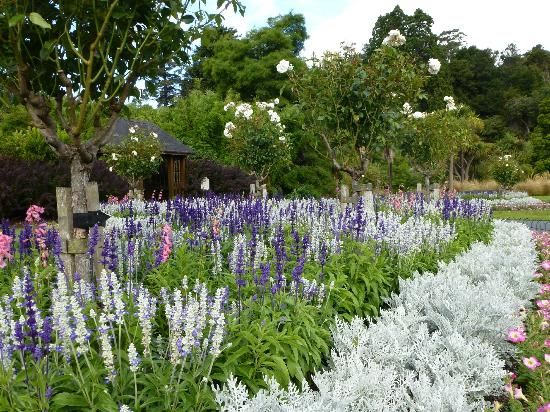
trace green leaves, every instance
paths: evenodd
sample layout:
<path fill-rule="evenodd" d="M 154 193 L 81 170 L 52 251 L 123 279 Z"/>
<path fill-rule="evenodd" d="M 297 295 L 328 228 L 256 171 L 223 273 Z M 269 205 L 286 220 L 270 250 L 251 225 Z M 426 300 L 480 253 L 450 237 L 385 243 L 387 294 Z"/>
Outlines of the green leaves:
<path fill-rule="evenodd" d="M 29 14 L 29 18 L 32 23 L 44 29 L 51 29 L 51 25 L 39 14 L 35 12 L 32 12 Z"/>
<path fill-rule="evenodd" d="M 9 27 L 13 27 L 22 22 L 23 21 L 25 16 L 22 14 L 16 14 L 10 18 L 8 22 L 9 26 Z"/>

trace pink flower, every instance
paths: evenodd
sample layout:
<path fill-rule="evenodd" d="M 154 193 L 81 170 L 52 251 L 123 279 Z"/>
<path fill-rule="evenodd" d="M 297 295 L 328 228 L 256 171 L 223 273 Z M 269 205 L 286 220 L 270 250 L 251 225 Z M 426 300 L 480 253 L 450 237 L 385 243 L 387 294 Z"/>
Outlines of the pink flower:
<path fill-rule="evenodd" d="M 550 347 L 550 339 L 548 339 L 544 341 L 544 346 L 549 347 Z"/>
<path fill-rule="evenodd" d="M 550 308 L 550 300 L 546 299 L 544 300 L 537 300 L 536 302 L 537 306 L 541 309 L 545 309 Z"/>
<path fill-rule="evenodd" d="M 513 328 L 508 331 L 508 333 L 507 340 L 513 343 L 518 343 L 523 342 L 527 339 L 526 338 L 525 332 L 523 327 L 519 327 L 517 328 Z"/>
<path fill-rule="evenodd" d="M 550 363 L 550 354 L 545 354 L 544 357 L 545 361 L 548 363 Z"/>
<path fill-rule="evenodd" d="M 32 205 L 27 209 L 26 216 L 26 222 L 30 223 L 37 222 L 37 223 L 41 221 L 41 214 L 44 213 L 44 208 L 37 205 Z"/>
<path fill-rule="evenodd" d="M 550 293 L 550 284 L 542 284 L 540 290 L 540 294 Z"/>
<path fill-rule="evenodd" d="M 541 406 L 537 409 L 537 412 L 550 412 L 550 403 L 547 403 Z"/>
<path fill-rule="evenodd" d="M 514 398 L 517 399 L 522 399 L 526 401 L 527 401 L 527 399 L 524 395 L 522 391 L 521 387 L 518 387 L 514 389 Z"/>
<path fill-rule="evenodd" d="M 514 389 L 511 383 L 509 383 L 504 385 L 504 390 L 512 396 L 513 396 L 514 392 Z"/>
<path fill-rule="evenodd" d="M 531 370 L 533 370 L 540 366 L 541 364 L 539 360 L 536 357 L 532 356 L 528 358 L 523 358 L 523 362 L 526 367 Z"/>
<path fill-rule="evenodd" d="M 550 269 L 550 260 L 546 260 L 542 262 L 540 266 L 546 271 L 549 271 Z"/>
<path fill-rule="evenodd" d="M 516 374 L 512 372 L 508 372 L 508 374 L 507 374 L 511 381 L 513 381 L 517 376 Z"/>
<path fill-rule="evenodd" d="M 10 261 L 13 257 L 11 253 L 11 249 L 12 237 L 5 235 L 0 232 L 0 268 L 3 268 L 2 269 L 6 267 L 6 261 Z"/>

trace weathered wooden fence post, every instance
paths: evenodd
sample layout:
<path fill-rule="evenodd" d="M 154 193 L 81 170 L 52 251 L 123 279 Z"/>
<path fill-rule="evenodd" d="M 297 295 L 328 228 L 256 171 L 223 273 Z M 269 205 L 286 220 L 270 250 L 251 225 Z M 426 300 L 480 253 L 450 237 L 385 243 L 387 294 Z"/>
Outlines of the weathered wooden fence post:
<path fill-rule="evenodd" d="M 253 197 L 257 196 L 256 195 L 256 184 L 250 184 L 250 195 Z"/>
<path fill-rule="evenodd" d="M 204 177 L 201 181 L 201 190 L 204 192 L 206 192 L 210 190 L 209 180 L 208 177 Z"/>
<path fill-rule="evenodd" d="M 432 189 L 431 198 L 434 200 L 439 200 L 440 196 L 440 193 L 439 184 L 435 183 L 432 185 Z"/>
<path fill-rule="evenodd" d="M 340 187 L 340 201 L 342 208 L 345 208 L 349 202 L 350 201 L 349 196 L 349 187 L 346 185 L 342 183 Z"/>
<path fill-rule="evenodd" d="M 416 187 L 416 191 L 417 193 L 421 193 L 422 191 L 422 183 L 417 183 Z"/>
<path fill-rule="evenodd" d="M 73 220 L 72 201 L 71 188 L 63 187 L 56 187 L 57 212 L 58 216 L 58 228 L 61 239 L 61 258 L 64 264 L 66 276 L 68 280 L 72 280 L 75 270 L 75 265 L 74 256 L 69 253 L 69 243 L 73 236 Z"/>

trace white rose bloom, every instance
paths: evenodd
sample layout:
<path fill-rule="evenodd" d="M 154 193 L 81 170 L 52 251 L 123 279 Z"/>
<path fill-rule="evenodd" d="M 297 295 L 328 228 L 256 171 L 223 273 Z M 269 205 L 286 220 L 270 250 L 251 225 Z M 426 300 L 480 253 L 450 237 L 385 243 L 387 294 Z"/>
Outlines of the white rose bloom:
<path fill-rule="evenodd" d="M 410 115 L 412 113 L 412 109 L 411 105 L 407 102 L 403 103 L 402 114 L 406 115 Z"/>
<path fill-rule="evenodd" d="M 134 136 L 132 136 L 131 139 L 133 141 L 138 142 L 138 138 Z"/>
<path fill-rule="evenodd" d="M 273 101 L 274 104 L 277 105 L 279 104 L 279 98 L 275 98 Z"/>
<path fill-rule="evenodd" d="M 285 136 L 280 136 L 279 139 L 280 141 L 284 142 L 286 140 Z"/>
<path fill-rule="evenodd" d="M 399 30 L 391 30 L 388 34 L 388 36 L 384 38 L 382 44 L 385 45 L 393 47 L 398 47 L 402 45 L 406 42 L 406 38 L 402 35 L 401 34 Z"/>
<path fill-rule="evenodd" d="M 109 167 L 109 171 L 112 172 L 113 172 L 113 167 Z"/>
<path fill-rule="evenodd" d="M 260 109 L 262 110 L 266 110 L 268 107 L 268 103 L 266 102 L 256 102 L 256 106 Z"/>
<path fill-rule="evenodd" d="M 455 99 L 451 96 L 446 96 L 445 95 L 444 100 L 446 103 L 446 109 L 447 111 L 451 111 L 456 110 L 456 106 L 454 100 Z"/>
<path fill-rule="evenodd" d="M 154 132 L 152 132 L 151 135 L 152 137 L 157 138 L 158 138 L 158 134 Z"/>
<path fill-rule="evenodd" d="M 136 131 L 137 130 L 133 127 L 129 127 L 129 133 L 134 134 Z"/>
<path fill-rule="evenodd" d="M 155 156 L 151 156 L 150 161 L 153 162 L 155 161 L 156 157 Z"/>
<path fill-rule="evenodd" d="M 235 103 L 231 101 L 232 102 L 230 102 L 224 106 L 224 111 L 226 111 L 226 112 L 231 108 L 235 106 Z"/>
<path fill-rule="evenodd" d="M 250 119 L 253 113 L 253 110 L 251 105 L 247 103 L 241 103 L 236 107 L 235 116 L 236 117 L 243 117 L 246 119 Z"/>
<path fill-rule="evenodd" d="M 428 62 L 428 72 L 433 75 L 435 75 L 440 71 L 441 65 L 440 61 L 438 59 L 431 58 Z"/>
<path fill-rule="evenodd" d="M 232 137 L 232 131 L 237 127 L 231 122 L 227 122 L 224 129 L 224 136 L 230 138 Z"/>
<path fill-rule="evenodd" d="M 133 150 L 135 151 L 132 151 L 132 154 L 135 156 L 137 156 L 137 151 Z"/>
<path fill-rule="evenodd" d="M 414 119 L 418 119 L 426 117 L 426 113 L 417 111 L 413 113 L 412 112 L 412 116 Z"/>
<path fill-rule="evenodd" d="M 281 73 L 285 73 L 290 70 L 291 72 L 293 69 L 293 65 L 288 61 L 284 59 L 283 59 L 277 64 L 276 68 L 277 72 Z"/>
<path fill-rule="evenodd" d="M 268 113 L 270 117 L 271 122 L 276 123 L 280 123 L 280 117 L 276 112 L 272 110 L 268 110 Z"/>

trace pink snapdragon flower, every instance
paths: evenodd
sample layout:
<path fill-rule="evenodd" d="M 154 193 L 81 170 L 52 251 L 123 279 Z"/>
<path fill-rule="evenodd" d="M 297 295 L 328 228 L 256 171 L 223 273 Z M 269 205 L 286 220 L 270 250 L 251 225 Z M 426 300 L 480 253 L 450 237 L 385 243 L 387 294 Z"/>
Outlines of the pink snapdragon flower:
<path fill-rule="evenodd" d="M 2 269 L 6 267 L 6 261 L 10 261 L 13 257 L 11 253 L 11 249 L 12 237 L 11 237 L 0 232 L 0 268 L 3 268 Z"/>
<path fill-rule="evenodd" d="M 522 360 L 524 364 L 528 369 L 533 370 L 540 366 L 542 364 L 541 363 L 536 357 L 532 356 L 528 358 L 523 358 L 523 360 Z"/>
<path fill-rule="evenodd" d="M 548 339 L 544 341 L 544 346 L 549 347 L 550 347 L 550 339 Z"/>
<path fill-rule="evenodd" d="M 44 213 L 44 208 L 37 205 L 32 205 L 27 209 L 26 213 L 26 217 L 25 221 L 32 224 L 32 223 L 36 222 L 37 223 L 41 221 L 42 219 L 41 215 Z"/>
<path fill-rule="evenodd" d="M 550 363 L 550 354 L 545 354 L 544 357 L 545 361 L 548 363 Z"/>
<path fill-rule="evenodd" d="M 538 293 L 543 294 L 550 293 L 550 284 L 544 284 L 542 286 L 541 284 L 540 292 Z"/>
<path fill-rule="evenodd" d="M 546 260 L 542 262 L 540 266 L 546 271 L 549 271 L 550 269 L 550 260 Z"/>
<path fill-rule="evenodd" d="M 160 262 L 163 263 L 167 261 L 169 257 L 172 250 L 173 243 L 172 238 L 173 240 L 173 234 L 171 226 L 169 224 L 165 224 L 162 229 L 162 244 L 161 257 Z"/>
<path fill-rule="evenodd" d="M 523 327 L 516 327 L 518 328 L 513 328 L 508 331 L 507 340 L 513 343 L 518 343 L 523 342 L 526 340 L 526 336 L 525 331 Z"/>
<path fill-rule="evenodd" d="M 537 410 L 537 412 L 550 412 L 550 402 L 540 406 Z"/>
<path fill-rule="evenodd" d="M 522 399 L 526 401 L 527 401 L 527 399 L 524 395 L 522 391 L 521 386 L 520 388 L 519 386 L 514 389 L 514 398 L 520 400 L 518 399 Z"/>

